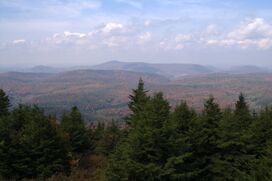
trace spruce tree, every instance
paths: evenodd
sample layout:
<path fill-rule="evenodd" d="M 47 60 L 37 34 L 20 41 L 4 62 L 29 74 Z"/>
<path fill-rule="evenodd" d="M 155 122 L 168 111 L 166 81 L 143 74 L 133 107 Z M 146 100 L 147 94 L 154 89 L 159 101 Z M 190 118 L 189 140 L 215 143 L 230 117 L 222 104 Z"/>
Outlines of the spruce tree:
<path fill-rule="evenodd" d="M 24 126 L 24 130 L 22 130 L 22 135 L 21 141 L 26 145 L 28 145 L 26 151 L 30 153 L 29 158 L 35 159 L 33 165 L 35 168 L 35 177 L 47 178 L 51 176 L 57 172 L 65 172 L 69 171 L 68 154 L 65 144 L 64 140 L 62 140 L 56 129 L 57 129 L 50 121 L 47 117 L 44 116 L 42 111 L 38 107 L 34 107 L 31 111 L 33 118 L 29 120 L 27 125 Z"/>
<path fill-rule="evenodd" d="M 252 135 L 252 139 L 255 156 L 257 160 L 257 163 L 255 169 L 253 170 L 255 178 L 255 180 L 262 180 L 267 181 L 272 180 L 272 109 L 271 107 L 267 107 L 261 111 L 259 116 L 256 119 L 252 125 L 250 130 Z"/>
<path fill-rule="evenodd" d="M 0 175 L 8 179 L 37 178 L 46 178 L 51 176 L 56 173 L 64 172 L 69 173 L 68 152 L 66 149 L 65 144 L 55 127 L 51 123 L 50 121 L 38 107 L 21 106 L 11 112 L 11 115 L 6 119 L 1 121 L 1 133 L 0 150 L 0 158 L 1 162 L 0 167 Z"/>
<path fill-rule="evenodd" d="M 148 91 L 144 89 L 144 82 L 140 77 L 138 84 L 137 89 L 133 89 L 131 95 L 129 95 L 129 100 L 130 100 L 128 104 L 129 110 L 130 108 L 131 113 L 127 119 L 127 123 L 130 124 L 134 124 L 132 123 L 138 119 L 137 116 L 139 116 L 139 112 L 140 114 L 143 110 L 144 111 L 145 104 L 146 104 L 149 98 L 149 97 L 147 94 Z"/>
<path fill-rule="evenodd" d="M 171 119 L 174 123 L 176 127 L 178 132 L 184 134 L 188 132 L 192 123 L 193 119 L 194 119 L 196 118 L 196 114 L 194 110 L 189 108 L 186 102 L 182 102 L 178 105 L 177 105 L 173 113 L 172 114 Z"/>
<path fill-rule="evenodd" d="M 235 110 L 234 112 L 235 118 L 234 118 L 236 122 L 237 122 L 235 127 L 236 129 L 240 129 L 241 132 L 243 129 L 247 129 L 250 125 L 252 121 L 252 116 L 251 116 L 249 108 L 244 96 L 243 93 L 240 93 L 239 98 L 235 105 Z"/>
<path fill-rule="evenodd" d="M 90 138 L 83 119 L 82 116 L 77 107 L 73 107 L 68 115 L 66 114 L 63 115 L 61 121 L 61 128 L 68 134 L 70 147 L 71 147 L 71 151 L 73 154 L 73 156 L 78 156 L 85 153 L 88 151 L 91 145 Z"/>
<path fill-rule="evenodd" d="M 169 153 L 169 157 L 164 167 L 164 172 L 163 180 L 186 180 L 190 179 L 188 172 L 190 172 L 190 165 L 191 161 L 190 159 L 192 155 L 192 145 L 190 142 L 190 133 L 193 127 L 193 123 L 197 116 L 194 110 L 190 109 L 186 103 L 187 102 L 181 102 L 175 109 L 171 117 L 171 135 L 168 142 L 172 147 L 171 153 Z"/>
<path fill-rule="evenodd" d="M 105 128 L 105 130 L 100 138 L 96 146 L 96 152 L 101 153 L 105 155 L 108 155 L 113 152 L 120 139 L 121 139 L 122 133 L 117 124 L 113 121 Z"/>
<path fill-rule="evenodd" d="M 170 109 L 169 103 L 163 97 L 162 92 L 154 95 L 146 104 L 142 112 L 136 114 L 141 114 L 140 116 L 136 115 L 137 118 L 139 118 L 135 123 L 128 134 L 128 139 L 118 146 L 115 152 L 112 156 L 107 170 L 107 176 L 108 180 L 136 180 L 140 181 L 151 180 L 163 180 L 165 173 L 163 168 L 166 163 L 173 148 L 169 142 L 170 132 L 172 132 L 168 129 Z"/>
<path fill-rule="evenodd" d="M 230 110 L 226 110 L 223 118 L 221 122 L 220 131 L 220 142 L 219 147 L 221 151 L 220 158 L 218 161 L 218 168 L 224 175 L 226 179 L 238 178 L 241 180 L 255 180 L 252 172 L 255 168 L 256 159 L 254 153 L 254 149 L 252 143 L 252 134 L 250 130 L 249 130 L 252 120 L 248 106 L 243 95 L 244 94 L 240 94 L 238 100 L 235 105 L 235 109 L 233 112 Z"/>
<path fill-rule="evenodd" d="M 190 177 L 185 180 L 207 180 L 205 181 L 216 180 L 214 175 L 218 174 L 216 169 L 216 165 L 215 163 L 218 157 L 219 150 L 218 146 L 219 132 L 219 124 L 222 117 L 222 112 L 218 105 L 215 101 L 213 97 L 211 97 L 204 103 L 204 109 L 200 117 L 196 121 L 195 125 L 192 129 L 190 137 L 190 142 L 192 145 L 190 158 L 189 159 L 191 163 L 188 165 L 188 169 L 187 173 Z"/>
<path fill-rule="evenodd" d="M 1 88 L 0 91 L 0 117 L 5 116 L 8 114 L 10 105 L 10 101 L 8 96 L 6 94 Z"/>

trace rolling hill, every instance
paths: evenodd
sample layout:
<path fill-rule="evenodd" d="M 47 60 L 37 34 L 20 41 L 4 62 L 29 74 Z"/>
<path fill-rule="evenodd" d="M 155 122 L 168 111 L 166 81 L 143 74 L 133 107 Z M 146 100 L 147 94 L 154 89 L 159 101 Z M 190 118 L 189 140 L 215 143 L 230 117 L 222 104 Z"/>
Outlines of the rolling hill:
<path fill-rule="evenodd" d="M 47 112 L 59 115 L 62 112 L 69 109 L 73 105 L 79 106 L 85 116 L 91 119 L 94 117 L 102 117 L 103 119 L 121 117 L 126 114 L 126 109 L 118 109 L 126 107 L 127 98 L 131 88 L 135 87 L 140 76 L 150 85 L 157 84 L 166 84 L 169 80 L 166 78 L 158 75 L 145 73 L 141 74 L 134 72 L 123 71 L 87 70 L 76 70 L 67 72 L 54 74 L 34 73 L 16 73 L 16 72 L 0 74 L 0 88 L 3 88 L 11 97 L 14 104 L 23 103 L 37 104 L 44 108 Z"/>
<path fill-rule="evenodd" d="M 112 61 L 108 62 L 91 67 L 90 66 L 91 69 L 104 70 L 124 70 L 138 72 L 152 73 L 161 75 L 165 76 L 169 78 L 174 78 L 186 75 L 193 75 L 204 74 L 213 73 L 215 70 L 213 68 L 206 66 L 194 64 L 154 64 L 139 62 L 132 62 L 132 63 L 116 61 Z"/>
<path fill-rule="evenodd" d="M 237 97 L 240 92 L 244 92 L 252 108 L 258 108 L 272 103 L 272 74 L 268 73 L 242 74 L 229 74 L 217 73 L 186 76 L 173 80 L 166 77 L 155 74 L 118 70 L 76 70 L 66 72 L 49 74 L 47 73 L 23 73 L 13 72 L 0 74 L 0 87 L 7 91 L 14 105 L 20 103 L 37 104 L 44 108 L 47 113 L 59 115 L 64 111 L 68 110 L 74 105 L 78 106 L 85 116 L 89 121 L 100 120 L 107 120 L 121 118 L 128 114 L 127 104 L 128 100 L 128 96 L 131 92 L 131 89 L 136 87 L 139 78 L 142 77 L 146 84 L 147 89 L 150 90 L 150 94 L 162 90 L 173 106 L 181 100 L 185 100 L 192 106 L 199 110 L 202 108 L 202 102 L 212 94 L 217 98 L 219 98 L 218 102 L 223 106 L 232 106 Z"/>
<path fill-rule="evenodd" d="M 257 73 L 267 73 L 272 72 L 271 69 L 267 68 L 260 67 L 256 66 L 248 65 L 244 65 L 246 66 L 239 66 L 233 67 L 225 71 L 228 73 L 233 74 L 242 74 Z"/>

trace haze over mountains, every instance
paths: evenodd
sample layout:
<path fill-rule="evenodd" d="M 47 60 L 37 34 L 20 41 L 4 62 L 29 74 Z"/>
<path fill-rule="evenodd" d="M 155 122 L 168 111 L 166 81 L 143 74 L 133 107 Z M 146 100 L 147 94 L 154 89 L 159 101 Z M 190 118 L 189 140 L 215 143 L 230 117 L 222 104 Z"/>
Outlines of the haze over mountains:
<path fill-rule="evenodd" d="M 188 75 L 210 74 L 211 73 L 227 73 L 234 74 L 257 73 L 265 73 L 272 72 L 272 69 L 268 68 L 251 65 L 235 66 L 229 68 L 221 69 L 223 68 L 218 68 L 215 66 L 204 65 L 194 64 L 177 64 L 179 63 L 171 64 L 159 64 L 139 62 L 132 62 L 132 63 L 116 61 L 112 61 L 90 67 L 91 69 L 106 70 L 122 70 L 133 71 L 138 72 L 153 73 L 165 76 L 169 78 L 176 78 Z"/>
<path fill-rule="evenodd" d="M 124 117 L 128 114 L 127 103 L 131 89 L 135 87 L 140 77 L 145 81 L 147 88 L 151 92 L 163 91 L 173 106 L 181 100 L 185 100 L 195 108 L 200 110 L 204 99 L 208 98 L 211 94 L 219 98 L 219 103 L 224 106 L 231 106 L 239 93 L 244 92 L 247 96 L 249 102 L 254 109 L 272 103 L 272 74 L 270 70 L 264 68 L 252 66 L 242 66 L 229 69 L 223 70 L 209 66 L 190 64 L 153 64 L 137 62 L 133 63 L 129 63 L 116 61 L 112 61 L 99 65 L 87 67 L 58 68 L 47 66 L 39 66 L 27 69 L 22 69 L 17 72 L 6 72 L 0 74 L 0 87 L 7 91 L 14 105 L 21 103 L 37 104 L 45 109 L 46 112 L 58 115 L 65 110 L 69 110 L 71 106 L 77 105 L 88 120 L 104 120 L 113 118 L 118 119 Z"/>
<path fill-rule="evenodd" d="M 173 64 L 169 63 L 157 63 L 133 62 L 110 61 L 104 63 L 92 66 L 79 66 L 63 67 L 57 66 L 59 67 L 40 65 L 28 68 L 24 68 L 4 67 L 0 68 L 0 72 L 8 72 L 12 71 L 19 72 L 44 73 L 58 73 L 68 71 L 85 69 L 94 70 L 121 70 L 137 72 L 142 73 L 148 73 L 161 75 L 171 79 L 173 79 L 184 76 L 191 75 L 195 75 L 215 73 L 243 74 L 248 73 L 267 73 L 272 72 L 272 68 L 268 67 L 262 67 L 251 65 L 234 66 L 229 68 L 219 68 L 215 66 L 194 64 L 184 64 L 186 63 L 181 64 L 177 63 Z"/>
<path fill-rule="evenodd" d="M 124 70 L 137 72 L 152 73 L 165 76 L 170 78 L 174 78 L 186 75 L 190 75 L 203 74 L 211 73 L 215 71 L 214 69 L 207 66 L 205 66 L 194 64 L 153 64 L 141 62 L 125 63 L 126 62 L 112 61 L 110 62 L 106 62 L 106 63 L 91 67 L 91 68 L 95 69 L 104 70 Z"/>
<path fill-rule="evenodd" d="M 124 116 L 127 113 L 125 109 L 128 95 L 130 91 L 136 84 L 141 76 L 149 86 L 156 85 L 165 85 L 169 80 L 165 77 L 153 74 L 132 72 L 119 70 L 76 70 L 61 73 L 35 73 L 9 72 L 0 74 L 0 87 L 4 89 L 10 96 L 13 104 L 22 103 L 38 104 L 39 105 L 46 109 L 46 111 L 53 114 L 57 114 L 65 110 L 69 110 L 72 105 L 76 105 L 82 110 L 84 115 L 89 118 L 100 115 L 103 117 L 107 116 L 115 118 Z"/>

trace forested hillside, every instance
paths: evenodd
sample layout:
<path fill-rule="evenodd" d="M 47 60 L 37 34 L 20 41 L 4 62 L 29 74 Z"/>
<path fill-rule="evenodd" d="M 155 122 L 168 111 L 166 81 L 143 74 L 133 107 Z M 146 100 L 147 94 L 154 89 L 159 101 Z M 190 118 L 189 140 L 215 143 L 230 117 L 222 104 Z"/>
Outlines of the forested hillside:
<path fill-rule="evenodd" d="M 128 102 L 127 96 L 130 90 L 137 82 L 140 76 L 150 85 L 158 84 L 162 85 L 168 82 L 168 79 L 164 77 L 148 73 L 142 74 L 127 71 L 95 70 L 78 70 L 55 74 L 33 73 L 23 73 L 13 72 L 0 74 L 0 86 L 11 95 L 12 105 L 15 105 L 19 103 L 28 104 L 36 104 L 43 108 L 47 113 L 57 115 L 58 117 L 63 113 L 61 112 L 69 111 L 70 107 L 76 105 L 81 111 L 84 117 L 90 121 L 97 119 L 103 120 L 110 117 L 109 121 L 113 118 L 117 118 L 124 117 L 129 112 L 126 108 L 127 100 Z"/>
<path fill-rule="evenodd" d="M 20 104 L 36 104 L 44 110 L 46 114 L 56 115 L 59 119 L 63 112 L 68 112 L 72 106 L 77 106 L 81 112 L 86 121 L 92 122 L 98 120 L 106 120 L 111 121 L 112 118 L 117 119 L 123 118 L 127 116 L 129 112 L 127 105 L 129 100 L 127 96 L 132 88 L 137 84 L 139 77 L 143 78 L 147 84 L 147 88 L 153 92 L 162 91 L 172 107 L 178 104 L 181 99 L 187 101 L 188 105 L 199 111 L 203 109 L 203 101 L 209 97 L 209 95 L 214 95 L 217 99 L 219 105 L 223 108 L 233 106 L 239 92 L 244 92 L 247 96 L 247 100 L 252 109 L 259 109 L 271 104 L 272 100 L 272 73 L 242 74 L 226 74 L 220 73 L 212 74 L 184 76 L 174 80 L 169 79 L 160 75 L 119 70 L 78 70 L 51 74 L 45 73 L 23 73 L 13 72 L 0 74 L 0 87 L 10 95 L 12 106 Z"/>
<path fill-rule="evenodd" d="M 202 111 L 196 110 L 189 106 L 183 100 L 172 109 L 169 102 L 161 92 L 152 93 L 145 89 L 144 82 L 140 80 L 137 88 L 133 90 L 129 97 L 128 107 L 129 111 L 125 124 L 117 124 L 115 120 L 106 124 L 102 122 L 95 124 L 85 124 L 83 117 L 77 107 L 71 107 L 70 111 L 63 114 L 59 120 L 53 116 L 45 115 L 42 109 L 36 106 L 20 105 L 14 108 L 10 109 L 10 99 L 4 91 L 0 90 L 0 176 L 2 180 L 19 180 L 23 179 L 36 180 L 57 180 L 124 181 L 194 181 L 198 180 L 209 181 L 227 180 L 268 181 L 272 180 L 272 156 L 272 108 L 268 107 L 255 111 L 250 108 L 246 100 L 247 96 L 240 94 L 233 108 L 221 108 L 214 97 L 210 96 L 204 103 Z"/>

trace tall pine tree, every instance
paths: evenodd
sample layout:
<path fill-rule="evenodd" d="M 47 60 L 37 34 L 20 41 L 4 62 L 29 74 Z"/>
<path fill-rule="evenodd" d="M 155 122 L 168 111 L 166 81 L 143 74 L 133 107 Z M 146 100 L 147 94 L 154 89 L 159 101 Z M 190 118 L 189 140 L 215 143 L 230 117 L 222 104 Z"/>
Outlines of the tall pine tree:
<path fill-rule="evenodd" d="M 1 133 L 0 150 L 0 158 L 1 162 L 0 167 L 0 175 L 8 179 L 37 178 L 46 178 L 51 176 L 56 173 L 62 172 L 69 173 L 68 152 L 66 149 L 64 141 L 58 133 L 57 128 L 52 125 L 50 121 L 38 107 L 21 106 L 11 112 L 11 115 L 6 119 L 0 121 Z"/>
<path fill-rule="evenodd" d="M 5 116 L 8 114 L 10 105 L 10 101 L 8 96 L 6 94 L 1 88 L 0 91 L 0 117 Z"/>
<path fill-rule="evenodd" d="M 221 122 L 220 131 L 220 142 L 219 147 L 221 151 L 220 158 L 218 161 L 218 169 L 223 173 L 225 178 L 229 180 L 229 179 L 238 178 L 241 180 L 254 180 L 254 176 L 252 172 L 255 168 L 256 159 L 254 154 L 254 150 L 252 146 L 252 135 L 249 129 L 252 122 L 252 118 L 250 113 L 249 108 L 246 102 L 243 94 L 240 94 L 237 102 L 236 102 L 234 111 L 229 110 L 229 109 L 225 111 L 224 116 Z"/>
<path fill-rule="evenodd" d="M 145 104 L 146 104 L 149 99 L 149 97 L 147 94 L 148 91 L 144 89 L 144 83 L 142 79 L 140 77 L 138 84 L 137 89 L 133 89 L 131 95 L 129 95 L 129 100 L 128 106 L 131 112 L 130 116 L 127 118 L 127 122 L 129 125 L 134 124 L 134 120 L 135 121 L 139 118 L 136 116 L 139 116 L 142 111 L 144 111 Z"/>
<path fill-rule="evenodd" d="M 216 180 L 215 177 L 218 174 L 216 168 L 216 161 L 218 157 L 219 147 L 218 149 L 219 129 L 219 124 L 222 117 L 222 112 L 218 105 L 215 101 L 213 97 L 211 97 L 204 103 L 204 109 L 200 117 L 196 120 L 195 124 L 190 133 L 190 142 L 192 145 L 191 151 L 190 164 L 188 164 L 188 169 L 187 173 L 188 177 L 186 180 L 205 180 L 207 181 Z"/>
<path fill-rule="evenodd" d="M 240 93 L 239 98 L 235 105 L 235 109 L 234 112 L 236 124 L 235 128 L 238 129 L 240 129 L 240 131 L 244 129 L 247 129 L 250 125 L 252 121 L 252 117 L 247 103 L 243 94 L 244 93 Z"/>
<path fill-rule="evenodd" d="M 126 141 L 119 145 L 109 161 L 109 165 L 107 171 L 107 176 L 108 180 L 116 181 L 119 180 L 136 180 L 140 181 L 153 180 L 162 180 L 165 174 L 164 167 L 173 148 L 169 142 L 169 139 L 171 132 L 168 127 L 170 114 L 170 107 L 168 102 L 163 97 L 162 92 L 154 95 L 144 106 L 141 112 L 137 112 L 135 116 L 137 119 L 131 128 Z"/>
<path fill-rule="evenodd" d="M 190 142 L 190 133 L 192 130 L 194 120 L 198 117 L 194 110 L 190 109 L 186 103 L 187 102 L 181 102 L 175 109 L 171 116 L 171 135 L 168 141 L 172 148 L 171 153 L 169 153 L 169 157 L 164 167 L 164 172 L 163 180 L 186 180 L 190 179 L 190 174 L 188 174 L 190 171 L 190 167 L 192 152 L 192 145 Z"/>
<path fill-rule="evenodd" d="M 257 158 L 257 163 L 255 169 L 253 170 L 254 172 L 255 180 L 262 180 L 267 181 L 272 180 L 272 108 L 270 107 L 271 108 L 266 107 L 265 109 L 260 112 L 260 114 L 253 123 L 250 130 L 250 134 L 252 135 L 252 139 L 255 156 L 256 160 Z"/>
<path fill-rule="evenodd" d="M 85 153 L 88 151 L 91 145 L 89 134 L 86 128 L 84 121 L 80 112 L 77 107 L 73 107 L 70 112 L 69 114 L 64 114 L 61 120 L 61 127 L 68 135 L 72 154 L 77 157 L 78 156 Z"/>

